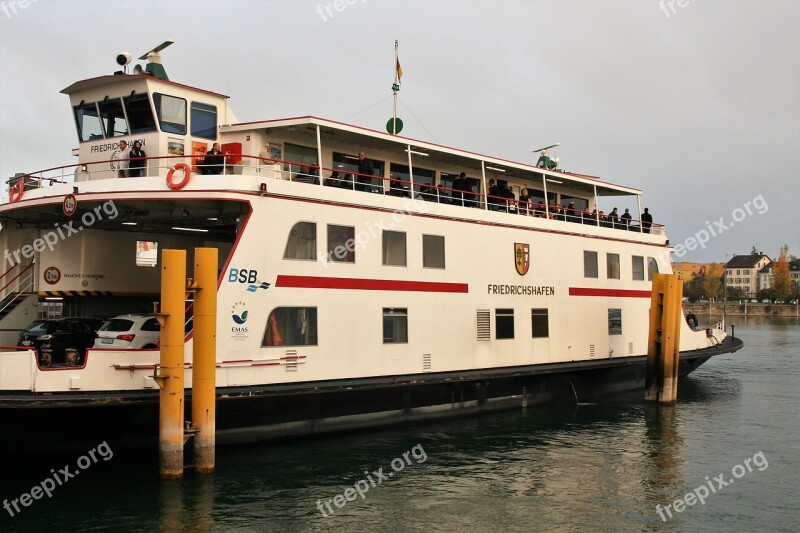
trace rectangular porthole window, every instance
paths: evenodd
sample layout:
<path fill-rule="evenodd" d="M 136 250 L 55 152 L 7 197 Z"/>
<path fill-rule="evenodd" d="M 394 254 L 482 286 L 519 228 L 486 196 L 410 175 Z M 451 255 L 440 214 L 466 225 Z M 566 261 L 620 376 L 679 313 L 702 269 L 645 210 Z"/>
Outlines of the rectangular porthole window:
<path fill-rule="evenodd" d="M 291 229 L 288 237 L 283 259 L 316 260 L 316 224 L 312 222 L 298 222 Z"/>
<path fill-rule="evenodd" d="M 545 338 L 549 337 L 549 324 L 548 309 L 544 308 L 545 309 L 532 309 L 532 338 Z"/>
<path fill-rule="evenodd" d="M 514 309 L 496 309 L 495 318 L 496 316 L 496 339 L 514 339 Z"/>
<path fill-rule="evenodd" d="M 445 269 L 445 240 L 444 236 L 430 235 L 423 235 L 423 268 L 436 268 Z"/>
<path fill-rule="evenodd" d="M 408 343 L 408 319 L 407 308 L 383 308 L 383 340 L 384 344 L 399 343 Z"/>
<path fill-rule="evenodd" d="M 608 331 L 609 335 L 622 335 L 622 330 L 621 309 L 608 309 Z"/>
<path fill-rule="evenodd" d="M 356 242 L 354 236 L 354 227 L 350 226 L 328 225 L 328 248 L 327 257 L 329 262 L 355 263 L 355 250 Z"/>
<path fill-rule="evenodd" d="M 591 251 L 584 251 L 584 276 L 587 278 L 598 278 L 598 263 L 597 252 Z"/>
<path fill-rule="evenodd" d="M 619 254 L 613 253 L 607 253 L 607 279 L 620 279 L 620 258 Z"/>
<path fill-rule="evenodd" d="M 640 256 L 632 256 L 632 280 L 645 280 L 644 265 L 644 257 Z"/>
<path fill-rule="evenodd" d="M 406 233 L 402 232 L 388 231 L 383 231 L 382 248 L 382 264 L 386 266 L 407 266 L 406 247 Z"/>

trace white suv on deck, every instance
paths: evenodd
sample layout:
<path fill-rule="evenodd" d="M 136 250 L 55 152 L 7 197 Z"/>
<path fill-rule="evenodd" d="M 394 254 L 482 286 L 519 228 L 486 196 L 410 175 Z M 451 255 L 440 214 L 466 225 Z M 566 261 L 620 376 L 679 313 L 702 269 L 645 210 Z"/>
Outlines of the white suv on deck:
<path fill-rule="evenodd" d="M 158 339 L 160 335 L 160 326 L 153 314 L 129 314 L 115 317 L 106 321 L 97 332 L 94 347 L 99 348 L 127 349 L 156 348 Z"/>

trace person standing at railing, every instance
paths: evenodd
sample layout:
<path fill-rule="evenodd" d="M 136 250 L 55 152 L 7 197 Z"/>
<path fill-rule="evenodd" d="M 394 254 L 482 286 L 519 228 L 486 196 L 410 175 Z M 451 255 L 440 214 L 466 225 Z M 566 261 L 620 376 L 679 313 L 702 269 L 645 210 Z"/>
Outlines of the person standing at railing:
<path fill-rule="evenodd" d="M 266 172 L 265 170 L 266 177 L 270 178 L 281 179 L 281 171 L 280 164 L 275 161 L 271 154 L 271 147 L 269 142 L 265 142 L 259 153 L 259 165 L 266 167 Z"/>
<path fill-rule="evenodd" d="M 632 218 L 628 208 L 626 208 L 623 214 L 620 216 L 620 220 L 623 226 L 622 229 L 628 230 L 629 229 Z"/>
<path fill-rule="evenodd" d="M 137 140 L 133 142 L 133 146 L 130 150 L 130 160 L 128 173 L 130 177 L 142 177 L 144 174 L 144 168 L 146 164 L 146 154 L 142 149 L 141 141 Z"/>
<path fill-rule="evenodd" d="M 203 174 L 210 175 L 221 175 L 224 167 L 224 157 L 220 149 L 219 143 L 213 143 L 212 148 L 206 154 L 202 168 Z"/>
<path fill-rule="evenodd" d="M 466 174 L 463 172 L 457 175 L 452 184 L 451 199 L 451 203 L 454 205 L 463 206 L 463 192 L 465 188 L 466 184 L 465 179 Z"/>
<path fill-rule="evenodd" d="M 129 176 L 129 168 L 130 150 L 128 147 L 127 141 L 123 140 L 119 140 L 119 150 L 114 159 L 116 160 L 118 172 L 118 177 L 124 178 Z"/>
<path fill-rule="evenodd" d="M 359 184 L 357 188 L 362 191 L 369 192 L 371 191 L 372 183 L 372 178 L 367 176 L 372 176 L 374 173 L 374 168 L 370 160 L 366 158 L 366 155 L 364 151 L 360 151 L 358 156 L 359 160 L 358 171 L 359 175 L 357 180 Z"/>
<path fill-rule="evenodd" d="M 652 220 L 653 222 L 652 216 L 649 212 L 649 208 L 645 207 L 643 212 L 641 216 L 641 221 L 642 229 L 644 233 L 650 233 L 650 229 L 652 225 Z"/>

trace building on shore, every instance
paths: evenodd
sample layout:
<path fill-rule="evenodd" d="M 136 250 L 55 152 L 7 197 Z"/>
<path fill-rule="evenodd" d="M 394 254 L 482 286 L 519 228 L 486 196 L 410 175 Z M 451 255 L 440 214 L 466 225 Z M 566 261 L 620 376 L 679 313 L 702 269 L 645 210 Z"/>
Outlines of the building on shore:
<path fill-rule="evenodd" d="M 686 283 L 692 280 L 693 277 L 702 273 L 712 273 L 720 278 L 723 274 L 723 263 L 702 263 L 680 262 L 674 262 L 672 265 L 674 273 L 678 275 L 678 277 Z"/>
<path fill-rule="evenodd" d="M 723 279 L 726 293 L 729 295 L 732 293 L 739 293 L 746 298 L 755 298 L 759 289 L 759 274 L 761 270 L 772 262 L 768 256 L 763 254 L 750 254 L 746 255 L 734 255 L 732 259 L 725 264 L 725 275 Z"/>

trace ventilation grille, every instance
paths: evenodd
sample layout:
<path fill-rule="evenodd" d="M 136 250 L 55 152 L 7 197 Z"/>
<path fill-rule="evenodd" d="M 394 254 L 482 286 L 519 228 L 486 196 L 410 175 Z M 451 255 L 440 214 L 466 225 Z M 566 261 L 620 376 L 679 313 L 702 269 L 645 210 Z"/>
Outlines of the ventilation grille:
<path fill-rule="evenodd" d="M 431 354 L 423 354 L 422 358 L 423 360 L 423 372 L 430 372 L 431 370 Z"/>
<path fill-rule="evenodd" d="M 594 344 L 590 344 L 589 347 L 589 354 L 590 358 L 594 358 L 595 356 L 595 346 Z"/>
<path fill-rule="evenodd" d="M 628 355 L 633 355 L 633 342 L 629 342 L 628 345 Z"/>
<path fill-rule="evenodd" d="M 491 310 L 477 310 L 477 340 L 484 340 L 486 341 L 491 340 Z"/>
<path fill-rule="evenodd" d="M 286 350 L 286 357 L 285 372 L 296 372 L 298 368 L 297 357 L 297 350 Z"/>

